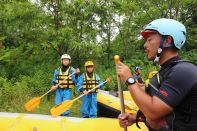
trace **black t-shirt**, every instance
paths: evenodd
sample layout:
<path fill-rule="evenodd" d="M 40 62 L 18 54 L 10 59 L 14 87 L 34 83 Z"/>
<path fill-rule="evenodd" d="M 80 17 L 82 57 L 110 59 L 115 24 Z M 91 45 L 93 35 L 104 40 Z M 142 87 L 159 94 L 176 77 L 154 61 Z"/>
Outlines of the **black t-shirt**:
<path fill-rule="evenodd" d="M 187 95 L 191 93 L 191 91 L 196 91 L 197 93 L 197 66 L 191 63 L 187 62 L 180 62 L 178 63 L 168 70 L 169 72 L 166 78 L 161 82 L 161 86 L 159 88 L 159 93 L 154 94 L 170 106 L 174 108 L 176 108 L 183 100 Z M 179 57 L 175 57 L 171 59 L 164 65 L 163 66 L 167 67 L 172 61 L 176 61 L 181 59 Z M 197 110 L 197 96 L 194 98 L 196 99 L 194 104 L 191 104 L 196 106 L 196 112 Z"/>
<path fill-rule="evenodd" d="M 160 66 L 162 67 L 160 71 L 159 70 L 161 77 L 161 82 L 162 83 L 154 85 L 158 88 L 158 91 L 152 89 L 151 95 L 156 96 L 174 109 L 173 113 L 174 117 L 169 121 L 173 122 L 171 121 L 175 122 L 170 124 L 174 130 L 174 126 L 180 130 L 195 130 L 197 131 L 197 66 L 189 62 L 178 62 L 175 64 L 171 64 L 175 61 L 181 61 L 179 56 L 177 56 L 172 58 L 166 62 L 162 65 Z"/>

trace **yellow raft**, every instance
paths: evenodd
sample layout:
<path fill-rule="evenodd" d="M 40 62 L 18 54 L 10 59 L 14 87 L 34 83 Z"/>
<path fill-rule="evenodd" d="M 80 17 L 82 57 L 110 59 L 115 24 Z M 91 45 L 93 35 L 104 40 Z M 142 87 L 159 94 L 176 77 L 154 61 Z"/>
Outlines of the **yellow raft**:
<path fill-rule="evenodd" d="M 64 117 L 60 116 L 56 118 L 54 118 L 49 115 L 28 114 L 11 113 L 0 112 L 0 131 L 123 131 L 123 129 L 119 127 L 118 121 L 117 119 L 107 118 L 82 118 L 68 117 Z M 128 128 L 128 131 L 134 131 L 147 130 L 143 123 L 139 123 L 142 128 L 143 129 L 138 129 L 135 124 Z"/>
<path fill-rule="evenodd" d="M 101 90 L 99 90 L 97 98 L 98 106 L 98 116 L 101 117 L 117 118 L 121 111 L 120 100 L 117 96 L 118 94 L 114 96 L 115 95 L 111 95 L 110 92 Z M 135 103 L 130 95 L 131 94 L 127 91 L 124 91 L 123 94 L 124 97 L 125 111 L 132 114 L 136 112 L 138 109 L 137 105 Z"/>

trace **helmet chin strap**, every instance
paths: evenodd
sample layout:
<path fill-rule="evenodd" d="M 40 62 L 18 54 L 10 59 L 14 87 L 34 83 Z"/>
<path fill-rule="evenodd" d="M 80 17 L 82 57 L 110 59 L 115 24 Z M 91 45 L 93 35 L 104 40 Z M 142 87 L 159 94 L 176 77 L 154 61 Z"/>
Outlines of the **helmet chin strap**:
<path fill-rule="evenodd" d="M 157 65 L 163 50 L 163 45 L 165 37 L 163 35 L 160 40 L 160 47 L 159 47 L 155 58 L 153 64 L 155 67 Z"/>
<path fill-rule="evenodd" d="M 161 55 L 162 51 L 162 49 L 160 48 L 158 48 L 157 54 L 154 60 L 153 65 L 156 66 L 157 65 Z"/>

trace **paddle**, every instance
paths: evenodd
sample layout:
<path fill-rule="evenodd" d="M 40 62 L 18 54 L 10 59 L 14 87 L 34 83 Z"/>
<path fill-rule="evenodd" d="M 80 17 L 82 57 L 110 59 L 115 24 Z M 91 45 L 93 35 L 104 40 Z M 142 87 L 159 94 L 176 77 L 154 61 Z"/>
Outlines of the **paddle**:
<path fill-rule="evenodd" d="M 54 107 L 50 110 L 52 116 L 54 117 L 58 116 L 67 110 L 71 108 L 72 104 L 77 100 L 84 96 L 86 94 L 82 94 L 76 98 L 72 100 L 66 100 L 64 101 L 60 104 Z M 103 84 L 110 81 L 110 78 L 108 78 L 108 79 L 95 87 L 88 91 L 88 93 L 94 90 Z"/>
<path fill-rule="evenodd" d="M 46 95 L 53 90 L 51 88 L 50 90 L 46 92 L 46 93 L 39 97 L 40 96 L 36 97 L 33 98 L 25 104 L 25 108 L 28 112 L 29 111 L 33 110 L 36 106 L 40 104 L 40 100 Z M 63 81 L 59 83 L 55 86 L 56 88 L 71 76 L 75 74 L 75 72 L 71 74 L 64 79 L 63 80 Z"/>
<path fill-rule="evenodd" d="M 120 59 L 118 55 L 116 55 L 115 54 L 114 59 L 116 66 L 116 72 L 117 76 L 118 88 L 119 93 L 120 97 L 119 95 L 121 106 L 121 114 L 125 113 L 124 99 L 123 94 L 123 93 L 121 85 L 121 79 L 119 75 L 117 73 L 117 67 L 120 61 Z M 125 126 L 124 131 L 127 131 L 127 127 L 126 128 Z"/>

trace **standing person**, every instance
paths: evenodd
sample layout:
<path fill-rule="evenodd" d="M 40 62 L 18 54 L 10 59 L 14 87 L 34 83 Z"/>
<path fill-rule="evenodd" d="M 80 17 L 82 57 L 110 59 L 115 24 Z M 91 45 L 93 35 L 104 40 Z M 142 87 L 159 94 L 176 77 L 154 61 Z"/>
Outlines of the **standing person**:
<path fill-rule="evenodd" d="M 126 81 L 128 88 L 133 99 L 138 106 L 140 110 L 137 114 L 138 117 L 136 119 L 136 114 L 131 115 L 126 113 L 119 115 L 119 122 L 121 127 L 129 126 L 136 122 L 136 120 L 145 122 L 150 131 L 197 131 L 197 77 L 197 66 L 188 61 L 182 60 L 178 54 L 178 50 L 180 50 L 184 44 L 186 40 L 186 31 L 185 26 L 181 23 L 175 20 L 171 19 L 162 18 L 153 21 L 146 26 L 144 31 L 141 32 L 141 34 L 146 41 L 144 45 L 145 51 L 149 60 L 154 61 L 155 65 L 157 62 L 162 68 L 158 71 L 160 76 L 158 80 L 156 75 L 151 78 L 145 93 L 139 86 L 138 82 L 134 79 L 132 74 L 130 70 L 127 66 L 122 63 L 119 64 L 118 69 L 118 74 L 121 76 L 122 80 Z"/>
<path fill-rule="evenodd" d="M 144 81 L 141 76 L 142 68 L 140 66 L 136 66 L 135 69 L 135 74 L 134 72 L 133 77 L 137 80 L 138 80 L 139 83 L 144 83 Z"/>
<path fill-rule="evenodd" d="M 81 109 L 82 117 L 85 118 L 96 118 L 97 116 L 97 109 L 98 111 L 97 102 L 97 89 L 89 93 L 88 94 L 88 90 L 92 89 L 93 88 L 102 83 L 99 76 L 94 72 L 94 63 L 91 61 L 86 61 L 84 67 L 85 65 L 85 73 L 82 74 L 78 79 L 77 89 L 79 92 L 83 92 L 83 94 L 87 94 L 86 95 L 82 97 L 82 104 Z M 103 84 L 98 88 L 101 88 L 105 85 Z"/>
<path fill-rule="evenodd" d="M 61 57 L 61 67 L 60 67 L 57 69 L 55 69 L 53 78 L 52 82 L 52 86 L 51 88 L 52 90 L 56 90 L 55 101 L 55 105 L 57 105 L 61 103 L 66 100 L 70 100 L 72 95 L 72 88 L 74 88 L 77 83 L 77 74 L 81 71 L 77 68 L 78 69 L 74 69 L 70 64 L 71 64 L 71 59 L 70 55 L 66 54 L 63 54 Z M 69 116 L 70 111 L 69 110 L 65 112 L 60 116 Z M 68 78 L 69 79 L 63 80 L 67 77 L 73 73 L 76 73 Z M 62 84 L 60 84 L 57 88 L 55 85 L 60 83 L 62 82 Z"/>

